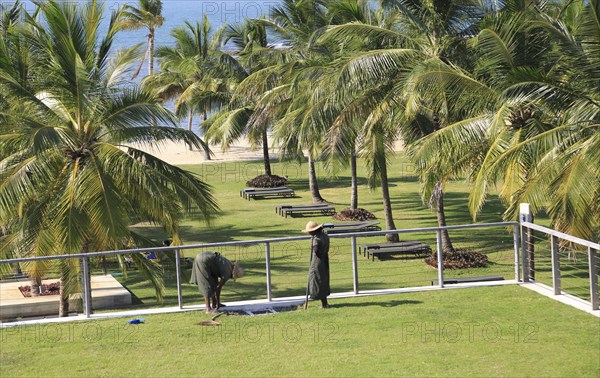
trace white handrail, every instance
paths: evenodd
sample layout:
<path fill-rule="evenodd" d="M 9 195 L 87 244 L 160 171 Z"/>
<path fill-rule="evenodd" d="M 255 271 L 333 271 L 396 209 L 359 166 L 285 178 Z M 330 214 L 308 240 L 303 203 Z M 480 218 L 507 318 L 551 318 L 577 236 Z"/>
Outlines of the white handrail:
<path fill-rule="evenodd" d="M 522 222 L 521 225 L 528 228 L 542 232 L 547 233 L 545 234 L 553 235 L 559 238 L 573 242 L 596 250 L 600 250 L 600 244 L 596 243 L 583 239 L 560 232 L 549 228 L 532 223 L 526 222 Z"/>

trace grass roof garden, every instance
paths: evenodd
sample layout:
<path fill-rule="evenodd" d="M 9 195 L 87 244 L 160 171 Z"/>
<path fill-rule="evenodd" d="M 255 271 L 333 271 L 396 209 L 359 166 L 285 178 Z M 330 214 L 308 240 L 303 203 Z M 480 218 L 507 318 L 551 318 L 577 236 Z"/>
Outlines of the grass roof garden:
<path fill-rule="evenodd" d="M 126 318 L 58 324 L 27 326 L 1 329 L 0 372 L 1 376 L 165 376 L 449 376 L 557 376 L 597 377 L 600 372 L 600 325 L 597 318 L 517 286 L 502 286 L 399 294 L 335 300 L 331 309 L 322 309 L 314 305 L 304 310 L 257 316 L 221 316 L 221 326 L 203 327 L 195 324 L 210 317 L 200 312 L 192 312 L 145 316 L 145 324 L 129 325 Z"/>
<path fill-rule="evenodd" d="M 517 286 L 506 286 L 399 294 L 331 300 L 332 308 L 326 311 L 311 303 L 308 310 L 250 317 L 221 316 L 221 327 L 202 327 L 196 324 L 211 317 L 196 311 L 182 313 L 145 316 L 145 324 L 129 325 L 126 318 L 1 329 L 0 372 L 2 376 L 32 375 L 57 376 L 138 376 L 226 376 L 350 376 L 597 376 L 600 372 L 600 324 L 596 318 Z M 228 162 L 187 166 L 214 186 L 223 214 L 209 227 L 193 218 L 187 221 L 183 230 L 186 244 L 249 240 L 302 235 L 301 230 L 309 219 L 325 222 L 335 222 L 329 217 L 282 218 L 274 212 L 275 205 L 310 203 L 305 166 L 286 162 L 274 164 L 274 173 L 287 177 L 298 198 L 243 201 L 238 195 L 247 180 L 260 173 L 261 162 Z M 446 277 L 501 275 L 508 279 L 514 279 L 513 235 L 508 228 L 501 228 L 453 231 L 451 235 L 456 246 L 486 253 L 490 262 L 486 268 L 445 270 Z M 372 261 L 358 255 L 359 290 L 431 285 L 438 273 L 422 257 Z M 419 183 L 401 153 L 391 163 L 391 192 L 397 229 L 437 226 L 435 215 L 418 196 Z M 271 245 L 273 297 L 305 294 L 309 246 L 308 240 Z M 241 259 L 247 273 L 243 280 L 225 285 L 222 301 L 266 298 L 264 246 L 216 248 L 228 257 Z M 134 294 L 136 301 L 130 309 L 177 305 L 176 285 L 173 266 L 165 265 L 166 294 L 162 304 L 155 303 L 153 287 L 133 270 L 122 276 L 109 258 L 109 270 Z M 332 239 L 331 258 L 332 291 L 339 292 L 352 291 L 350 239 Z M 469 186 L 462 181 L 453 181 L 445 188 L 448 225 L 472 223 L 466 207 Z M 347 171 L 327 180 L 321 170 L 321 193 L 327 200 L 341 210 L 349 201 L 349 176 Z M 379 192 L 369 190 L 362 178 L 358 205 L 374 213 L 384 225 Z M 478 222 L 501 221 L 503 208 L 496 198 L 490 198 Z M 184 276 L 183 294 L 185 305 L 199 305 L 203 299 Z M 400 236 L 402 240 L 420 240 L 435 249 L 435 233 L 412 233 Z M 137 225 L 144 234 L 159 241 L 168 237 L 159 228 Z M 357 244 L 385 241 L 382 237 L 358 238 Z M 185 257 L 193 257 L 199 250 L 185 250 Z M 99 264 L 94 273 L 102 273 Z M 583 286 L 580 295 L 587 295 Z"/>
<path fill-rule="evenodd" d="M 223 214 L 209 226 L 190 218 L 181 229 L 186 245 L 307 235 L 301 231 L 309 219 L 323 223 L 336 221 L 329 216 L 319 217 L 281 217 L 276 214 L 275 206 L 283 204 L 299 205 L 310 203 L 307 179 L 307 165 L 290 162 L 273 163 L 273 173 L 288 177 L 290 187 L 296 192 L 297 198 L 271 198 L 246 201 L 239 196 L 239 191 L 246 186 L 245 182 L 261 173 L 262 162 L 227 162 L 191 165 L 185 167 L 200 175 L 214 187 Z M 514 256 L 512 228 L 498 227 L 481 229 L 452 231 L 450 235 L 456 247 L 485 253 L 490 261 L 485 268 L 449 270 L 444 274 L 448 277 L 502 276 L 506 279 L 514 279 Z M 419 184 L 410 164 L 403 154 L 396 154 L 390 165 L 390 189 L 395 221 L 398 230 L 437 226 L 436 213 L 423 204 L 419 196 Z M 437 270 L 426 264 L 423 257 L 372 261 L 359 254 L 358 258 L 359 290 L 431 285 L 431 280 L 437 279 Z M 309 241 L 297 241 L 270 245 L 273 297 L 304 295 L 309 258 Z M 265 245 L 211 248 L 232 259 L 240 259 L 248 274 L 235 284 L 229 283 L 223 292 L 223 301 L 234 301 L 267 297 L 266 288 Z M 177 306 L 176 280 L 172 264 L 165 269 L 166 296 L 162 304 L 155 303 L 153 286 L 142 279 L 136 271 L 129 271 L 126 276 L 117 277 L 137 298 L 137 307 Z M 331 240 L 331 263 L 332 291 L 347 292 L 353 289 L 350 238 Z M 449 225 L 469 224 L 473 222 L 467 210 L 468 184 L 461 180 L 448 183 L 445 195 L 446 216 Z M 336 177 L 328 177 L 320 166 L 320 184 L 322 196 L 339 211 L 348 206 L 350 195 L 350 179 L 348 171 L 341 171 Z M 384 227 L 383 208 L 379 189 L 371 190 L 367 187 L 365 170 L 360 169 L 359 206 L 373 212 Z M 477 221 L 481 223 L 502 221 L 503 208 L 496 197 L 491 197 Z M 199 304 L 202 300 L 195 286 L 189 283 L 189 267 L 184 272 L 183 299 L 186 305 Z M 418 240 L 429 245 L 435 250 L 435 232 L 401 234 L 401 240 Z M 137 225 L 144 234 L 159 241 L 168 238 L 159 228 Z M 385 237 L 358 237 L 357 244 L 385 242 Z M 589 294 L 584 285 L 571 284 L 583 298 Z M 184 257 L 193 258 L 201 249 L 183 251 Z M 549 269 L 542 271 L 540 265 L 540 275 L 550 277 Z M 580 259 L 578 263 L 585 272 L 585 259 Z M 548 220 L 538 217 L 537 223 L 545 224 Z M 562 285 L 568 285 L 568 277 Z"/>

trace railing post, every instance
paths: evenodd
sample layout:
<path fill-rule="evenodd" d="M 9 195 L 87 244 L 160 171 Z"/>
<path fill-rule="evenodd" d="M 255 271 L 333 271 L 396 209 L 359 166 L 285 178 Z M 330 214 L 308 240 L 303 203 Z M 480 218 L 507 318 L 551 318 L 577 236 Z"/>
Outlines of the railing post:
<path fill-rule="evenodd" d="M 83 307 L 83 311 L 86 318 L 90 318 L 92 312 L 91 293 L 90 271 L 89 268 L 89 258 L 85 257 L 81 258 L 82 266 L 82 286 L 83 294 L 82 292 Z"/>
<path fill-rule="evenodd" d="M 353 280 L 353 284 L 354 294 L 358 294 L 359 292 L 358 281 L 358 274 L 357 257 L 357 253 L 356 236 L 351 236 L 352 258 Z"/>
<path fill-rule="evenodd" d="M 265 243 L 265 249 L 266 271 L 266 279 L 267 293 L 267 297 L 268 301 L 272 301 L 271 275 L 270 256 L 270 243 L 266 242 L 268 243 Z"/>
<path fill-rule="evenodd" d="M 597 256 L 598 251 L 588 247 L 589 276 L 590 278 L 590 292 L 591 298 L 592 310 L 599 310 L 600 308 L 599 300 L 598 281 Z"/>
<path fill-rule="evenodd" d="M 520 248 L 519 243 L 520 239 L 519 230 L 519 226 L 514 224 L 513 228 L 513 232 L 514 254 L 514 261 L 515 279 L 518 283 L 521 279 L 520 274 L 520 269 L 519 248 Z"/>
<path fill-rule="evenodd" d="M 522 267 L 523 282 L 529 282 L 531 277 L 530 272 L 529 258 L 530 256 L 528 242 L 529 242 L 531 230 L 521 225 L 521 240 L 522 258 L 523 262 Z M 528 204 L 520 204 L 520 212 L 519 219 L 520 223 L 525 222 L 531 222 L 532 219 L 530 205 Z"/>
<path fill-rule="evenodd" d="M 561 285 L 560 264 L 559 247 L 558 243 L 558 239 L 555 235 L 551 235 L 551 250 L 552 272 L 552 278 L 554 293 L 554 295 L 561 295 Z"/>
<path fill-rule="evenodd" d="M 443 261 L 442 241 L 442 237 L 441 230 L 437 230 L 436 233 L 437 254 L 438 264 L 438 283 L 440 288 L 444 287 Z"/>
<path fill-rule="evenodd" d="M 175 253 L 176 273 L 177 291 L 178 303 L 179 309 L 183 309 L 182 285 L 181 268 L 181 266 L 180 249 L 176 249 Z"/>

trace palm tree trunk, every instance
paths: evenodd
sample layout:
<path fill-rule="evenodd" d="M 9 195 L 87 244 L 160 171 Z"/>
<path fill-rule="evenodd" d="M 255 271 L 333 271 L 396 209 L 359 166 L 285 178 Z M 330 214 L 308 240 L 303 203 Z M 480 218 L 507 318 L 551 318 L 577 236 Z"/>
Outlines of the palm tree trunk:
<path fill-rule="evenodd" d="M 444 227 L 447 225 L 446 222 L 444 206 L 443 201 L 443 196 L 442 181 L 440 180 L 435 186 L 434 190 L 432 194 L 435 204 L 438 223 L 438 227 Z M 442 247 L 442 252 L 454 252 L 454 248 L 449 235 L 448 230 L 445 229 L 441 231 Z"/>
<path fill-rule="evenodd" d="M 211 159 L 210 153 L 208 149 L 208 148 L 204 150 L 204 158 L 206 161 L 210 161 Z M 202 113 L 202 116 L 203 122 L 207 120 L 207 112 L 205 109 Z M 206 138 L 205 141 L 206 143 Z"/>
<path fill-rule="evenodd" d="M 267 130 L 265 128 L 262 133 L 262 143 L 263 155 L 264 163 L 265 175 L 270 176 L 272 175 L 271 167 L 270 162 L 269 151 L 267 134 Z"/>
<path fill-rule="evenodd" d="M 69 294 L 65 289 L 65 282 L 67 279 L 68 274 L 67 269 L 67 265 L 66 261 L 61 261 L 60 264 L 61 275 L 60 286 L 60 294 L 59 313 L 58 317 L 68 317 L 69 309 Z"/>
<path fill-rule="evenodd" d="M 391 201 L 389 190 L 389 186 L 387 170 L 387 166 L 385 161 L 385 157 L 381 154 L 380 169 L 380 174 L 382 190 L 384 213 L 386 221 L 386 230 L 395 230 L 396 228 L 393 218 L 392 210 Z M 398 234 L 386 234 L 386 239 L 391 242 L 398 242 L 399 238 Z"/>
<path fill-rule="evenodd" d="M 41 279 L 38 277 L 31 276 L 30 284 L 31 288 L 31 293 L 32 297 L 36 297 L 40 295 L 40 288 L 42 284 Z"/>
<path fill-rule="evenodd" d="M 193 118 L 193 114 L 191 106 L 190 109 L 188 111 L 188 131 L 192 132 Z M 188 147 L 191 152 L 193 149 L 192 145 L 188 143 Z"/>
<path fill-rule="evenodd" d="M 325 202 L 320 193 L 318 185 L 314 162 L 309 153 L 308 157 L 309 173 L 309 187 L 313 201 L 314 203 Z"/>
<path fill-rule="evenodd" d="M 351 161 L 350 159 L 351 167 L 351 199 L 350 208 L 355 211 L 358 207 L 358 190 L 357 167 L 357 155 L 353 152 L 351 156 Z"/>
<path fill-rule="evenodd" d="M 90 284 L 90 290 L 87 294 L 87 298 L 84 300 L 91 304 L 92 298 L 91 291 L 91 269 L 87 269 L 87 278 L 86 276 L 87 282 L 89 282 Z M 83 244 L 82 253 L 86 253 L 89 252 L 89 242 L 87 242 Z M 108 272 L 104 272 L 105 276 Z M 103 259 L 105 258 L 103 255 Z M 89 267 L 89 262 L 88 265 Z M 83 274 L 83 269 L 82 272 Z M 82 285 L 83 287 L 83 282 Z"/>
<path fill-rule="evenodd" d="M 154 29 L 151 28 L 148 35 L 148 55 L 149 61 L 148 66 L 149 70 L 148 75 L 152 75 L 154 71 Z M 156 127 L 157 126 L 157 122 L 156 118 L 152 115 L 152 126 Z"/>
<path fill-rule="evenodd" d="M 154 37 L 155 33 L 154 32 L 154 28 L 150 28 L 149 30 L 148 39 L 148 49 L 149 55 L 148 53 L 149 59 L 149 70 L 148 75 L 152 75 L 154 71 Z"/>

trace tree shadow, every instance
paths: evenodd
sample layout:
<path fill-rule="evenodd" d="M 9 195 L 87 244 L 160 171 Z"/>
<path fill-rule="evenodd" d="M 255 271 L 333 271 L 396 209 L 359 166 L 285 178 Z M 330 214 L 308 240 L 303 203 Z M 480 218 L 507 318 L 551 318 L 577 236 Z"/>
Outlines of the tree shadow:
<path fill-rule="evenodd" d="M 237 241 L 247 239 L 267 239 L 289 234 L 281 230 L 279 225 L 261 225 L 260 228 L 241 228 L 235 225 L 232 224 L 228 225 L 220 225 L 217 227 L 206 228 L 202 230 L 202 239 L 208 242 L 222 242 Z M 198 228 L 193 226 L 181 226 L 180 232 L 184 240 L 194 240 L 198 239 Z"/>
<path fill-rule="evenodd" d="M 408 175 L 406 176 L 394 177 L 388 178 L 388 183 L 418 183 L 419 181 L 417 176 L 412 175 Z"/>
<path fill-rule="evenodd" d="M 287 273 L 304 273 L 308 270 L 307 269 L 303 267 L 299 267 L 287 265 L 282 265 L 276 264 L 271 261 L 271 268 L 272 272 Z"/>
<path fill-rule="evenodd" d="M 289 196 L 289 195 L 284 197 L 282 196 L 258 196 L 252 197 L 252 199 L 247 203 L 250 203 L 254 201 L 265 201 L 269 202 L 269 200 L 283 200 L 294 199 L 303 198 L 295 193 L 293 196 Z"/>
<path fill-rule="evenodd" d="M 338 303 L 330 304 L 330 306 L 335 308 L 352 307 L 370 307 L 375 306 L 387 308 L 395 307 L 403 305 L 416 304 L 422 304 L 422 301 L 412 300 L 393 300 L 391 301 L 365 302 L 363 303 Z"/>

